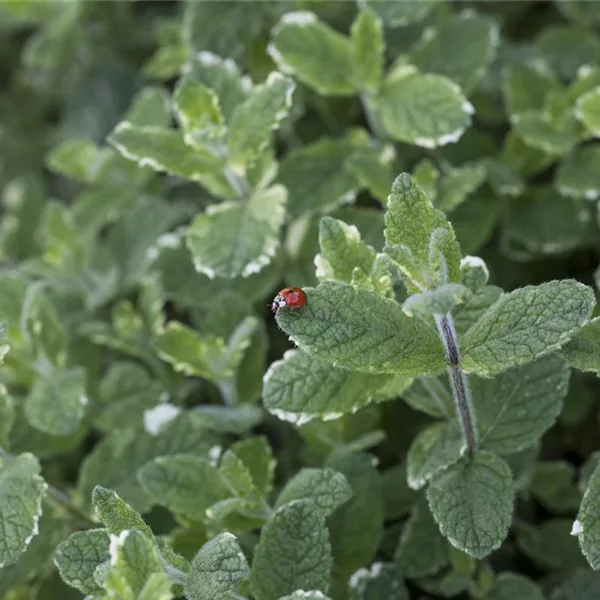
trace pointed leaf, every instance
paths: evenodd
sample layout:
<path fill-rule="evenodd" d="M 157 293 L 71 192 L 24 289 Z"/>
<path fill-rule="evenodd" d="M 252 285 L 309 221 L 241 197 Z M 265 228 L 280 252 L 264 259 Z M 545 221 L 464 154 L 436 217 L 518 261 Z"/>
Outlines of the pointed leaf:
<path fill-rule="evenodd" d="M 441 372 L 444 367 L 443 351 L 436 334 L 418 320 L 407 317 L 401 310 L 399 305 L 372 292 L 357 290 L 348 285 L 336 282 L 324 282 L 314 289 L 306 288 L 307 304 L 297 311 L 280 309 L 276 316 L 279 326 L 309 355 L 333 365 L 369 373 L 392 373 L 410 375 Z"/>
<path fill-rule="evenodd" d="M 377 92 L 382 78 L 384 64 L 385 42 L 382 21 L 368 5 L 360 11 L 351 28 L 351 41 L 353 49 L 356 77 L 362 87 L 371 92 Z"/>
<path fill-rule="evenodd" d="M 224 600 L 235 597 L 230 596 L 228 592 L 235 592 L 241 582 L 247 575 L 249 570 L 247 561 L 234 535 L 228 532 L 219 534 L 202 546 L 193 559 L 185 585 L 186 598 L 190 600 L 213 600 L 220 597 Z"/>
<path fill-rule="evenodd" d="M 263 527 L 258 545 L 255 550 L 250 581 L 250 588 L 254 595 L 264 600 L 275 600 L 298 589 L 326 591 L 329 584 L 332 562 L 329 535 L 322 512 L 309 500 L 297 500 L 281 506 L 276 512 L 273 518 Z"/>
<path fill-rule="evenodd" d="M 116 492 L 98 485 L 94 489 L 92 495 L 92 503 L 98 519 L 105 525 L 109 533 L 115 535 L 119 535 L 123 530 L 136 529 L 144 533 L 151 539 L 154 537 L 152 531 L 144 521 L 138 512 L 126 503 Z"/>

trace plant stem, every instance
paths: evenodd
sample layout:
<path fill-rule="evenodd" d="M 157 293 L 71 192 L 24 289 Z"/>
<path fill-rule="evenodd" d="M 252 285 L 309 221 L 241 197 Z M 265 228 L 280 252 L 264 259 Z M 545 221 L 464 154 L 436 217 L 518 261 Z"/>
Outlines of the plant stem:
<path fill-rule="evenodd" d="M 449 379 L 452 391 L 457 416 L 462 430 L 464 443 L 469 456 L 473 456 L 478 448 L 477 430 L 474 411 L 472 403 L 467 374 L 462 370 L 460 365 L 461 357 L 453 319 L 451 313 L 443 315 L 436 315 L 435 320 L 439 335 L 444 345 Z"/>

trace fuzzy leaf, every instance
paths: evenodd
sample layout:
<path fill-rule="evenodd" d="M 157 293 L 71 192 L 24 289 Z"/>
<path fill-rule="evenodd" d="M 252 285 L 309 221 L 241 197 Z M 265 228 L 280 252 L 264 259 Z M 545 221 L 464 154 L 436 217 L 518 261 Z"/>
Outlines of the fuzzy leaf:
<path fill-rule="evenodd" d="M 600 468 L 598 465 L 590 478 L 580 506 L 576 521 L 573 527 L 572 533 L 578 537 L 580 547 L 591 567 L 596 570 L 600 569 L 600 519 L 598 518 L 600 509 Z"/>
<path fill-rule="evenodd" d="M 303 350 L 313 357 L 339 367 L 353 369 L 367 373 L 393 373 L 405 375 L 418 375 L 441 372 L 444 366 L 444 360 L 440 342 L 434 332 L 416 319 L 411 319 L 403 314 L 398 304 L 369 291 L 357 290 L 348 285 L 336 282 L 325 282 L 314 288 L 306 288 L 307 304 L 299 310 L 279 310 L 276 316 L 278 324 L 295 342 Z"/>
<path fill-rule="evenodd" d="M 471 327 L 463 337 L 461 345 L 464 353 L 462 365 L 465 370 L 483 376 L 491 376 L 513 366 L 524 364 L 557 350 L 567 343 L 590 316 L 595 302 L 592 290 L 583 284 L 570 280 L 548 282 L 537 286 L 527 286 L 505 294 Z"/>
<path fill-rule="evenodd" d="M 386 250 L 399 265 L 411 292 L 416 292 L 435 287 L 444 282 L 460 282 L 460 248 L 455 237 L 454 230 L 442 212 L 434 208 L 421 188 L 410 175 L 403 173 L 394 180 L 388 202 L 388 208 L 385 218 L 385 238 L 387 243 Z M 432 264 L 432 249 L 437 250 L 444 259 L 446 268 L 440 270 L 446 273 L 447 281 L 443 280 L 442 274 Z"/>
<path fill-rule="evenodd" d="M 595 318 L 590 321 L 579 330 L 567 344 L 563 348 L 561 352 L 571 366 L 581 371 L 588 371 L 600 374 L 600 318 Z"/>
<path fill-rule="evenodd" d="M 569 387 L 570 369 L 562 359 L 556 356 L 548 356 L 527 365 L 506 371 L 491 379 L 471 378 L 472 397 L 477 418 L 481 448 L 502 454 L 509 454 L 517 452 L 529 446 L 553 425 L 561 411 L 563 402 Z"/>
<path fill-rule="evenodd" d="M 98 485 L 94 489 L 92 495 L 92 503 L 98 519 L 105 525 L 109 533 L 115 535 L 119 535 L 123 530 L 136 529 L 144 533 L 151 539 L 153 539 L 153 533 L 137 511 L 127 504 L 116 492 Z"/>
<path fill-rule="evenodd" d="M 0 385 L 0 447 L 7 449 L 9 446 L 9 434 L 15 419 L 15 409 L 14 402 L 4 385 Z"/>
<path fill-rule="evenodd" d="M 74 533 L 57 547 L 54 558 L 54 562 L 57 567 L 62 578 L 67 584 L 77 589 L 84 594 L 94 594 L 101 590 L 94 578 L 94 573 L 98 567 L 110 559 L 109 548 L 109 535 L 105 529 L 93 529 L 85 531 L 78 531 Z"/>
<path fill-rule="evenodd" d="M 229 160 L 237 167 L 244 167 L 253 163 L 269 144 L 271 133 L 288 114 L 292 101 L 292 95 L 296 85 L 291 78 L 284 76 L 277 72 L 272 72 L 267 78 L 264 84 L 255 87 L 244 102 L 235 109 L 230 122 L 227 144 Z"/>
<path fill-rule="evenodd" d="M 411 382 L 410 378 L 399 375 L 375 375 L 337 368 L 313 358 L 304 352 L 293 350 L 285 353 L 282 360 L 273 362 L 264 377 L 263 402 L 265 408 L 281 419 L 301 424 L 316 418 L 327 420 L 354 412 L 373 401 L 384 400 L 400 394 Z"/>
<path fill-rule="evenodd" d="M 459 87 L 447 78 L 439 75 L 417 73 L 409 71 L 389 76 L 384 82 L 378 102 L 383 127 L 393 139 L 425 148 L 434 148 L 459 140 L 467 127 L 471 124 L 471 116 L 473 108 L 463 95 Z"/>
<path fill-rule="evenodd" d="M 206 510 L 215 503 L 232 495 L 216 468 L 205 459 L 189 454 L 180 454 L 171 456 L 159 457 L 150 462 L 138 471 L 138 477 L 143 487 L 155 503 L 164 506 L 176 514 L 180 514 L 191 519 L 202 521 L 206 519 Z"/>
<path fill-rule="evenodd" d="M 273 518 L 263 527 L 258 545 L 255 550 L 250 579 L 250 588 L 253 594 L 263 600 L 275 600 L 298 589 L 327 591 L 332 566 L 331 549 L 328 532 L 322 512 L 309 500 L 297 500 L 281 506 L 276 512 Z"/>
<path fill-rule="evenodd" d="M 427 497 L 434 517 L 442 533 L 453 546 L 476 558 L 482 558 L 500 546 L 506 537 L 512 517 L 513 503 L 513 485 L 511 472 L 507 464 L 499 457 L 489 452 L 480 452 L 470 458 L 465 457 L 445 470 L 434 475 L 427 490 Z"/>
<path fill-rule="evenodd" d="M 216 598 L 228 599 L 233 597 L 228 594 L 235 591 L 241 582 L 247 575 L 249 570 L 247 561 L 234 535 L 228 532 L 224 532 L 219 534 L 202 546 L 192 561 L 185 585 L 186 598 L 190 600 L 212 600 Z"/>
<path fill-rule="evenodd" d="M 152 540 L 145 533 L 135 530 L 124 530 L 119 536 L 111 535 L 109 548 L 110 556 L 109 569 L 104 584 L 109 597 L 119 596 L 128 592 L 133 594 L 133 598 L 138 597 L 153 574 L 163 573 L 164 569 L 158 550 Z"/>
<path fill-rule="evenodd" d="M 286 191 L 282 186 L 277 185 L 268 189 L 255 192 L 247 202 L 227 202 L 219 204 L 212 204 L 206 211 L 195 218 L 188 229 L 187 244 L 192 254 L 196 270 L 211 278 L 218 277 L 232 278 L 240 276 L 247 277 L 258 272 L 271 262 L 279 244 L 279 233 L 285 217 Z"/>
<path fill-rule="evenodd" d="M 485 73 L 494 58 L 499 40 L 499 33 L 497 25 L 487 17 L 467 14 L 448 19 L 441 27 L 433 30 L 410 50 L 409 61 L 422 72 L 433 73 L 446 76 L 460 86 L 465 93 L 469 94 Z"/>
<path fill-rule="evenodd" d="M 41 468 L 36 458 L 30 454 L 22 454 L 4 465 L 0 473 L 0 525 L 2 532 L 0 539 L 0 568 L 14 564 L 27 547 L 31 541 L 38 533 L 38 522 L 42 512 L 42 501 L 48 486 L 39 474 Z"/>
<path fill-rule="evenodd" d="M 62 436 L 74 433 L 79 427 L 84 417 L 88 401 L 85 388 L 85 371 L 80 367 L 67 370 L 53 372 L 50 376 L 37 379 L 30 393 L 26 398 L 24 408 L 25 415 L 30 423 L 39 430 L 52 435 Z"/>
<path fill-rule="evenodd" d="M 566 153 L 574 147 L 579 138 L 579 129 L 577 121 L 569 119 L 559 122 L 551 118 L 548 114 L 530 110 L 514 116 L 512 121 L 515 132 L 521 137 L 526 144 L 552 155 L 561 155 Z"/>
<path fill-rule="evenodd" d="M 552 72 L 543 65 L 536 63 L 524 63 L 518 62 L 507 67 L 503 74 L 502 90 L 507 111 L 510 116 L 532 110 L 543 110 L 548 93 L 559 88 L 558 82 Z"/>
<path fill-rule="evenodd" d="M 455 421 L 449 421 L 442 423 L 436 423 L 427 427 L 414 438 L 410 446 L 407 457 L 407 479 L 409 486 L 413 489 L 420 489 L 439 471 L 458 461 L 463 443 L 461 433 Z"/>
<path fill-rule="evenodd" d="M 377 92 L 382 78 L 384 62 L 385 43 L 382 20 L 367 6 L 360 11 L 351 28 L 351 40 L 354 57 L 354 62 L 356 77 L 362 87 L 371 92 Z"/>
<path fill-rule="evenodd" d="M 292 501 L 306 499 L 311 500 L 324 516 L 328 517 L 352 497 L 352 489 L 346 478 L 342 474 L 331 469 L 304 468 L 299 471 L 286 485 L 278 497 L 276 507 L 280 507 Z"/>
<path fill-rule="evenodd" d="M 349 40 L 324 23 L 320 22 L 314 13 L 307 11 L 287 12 L 274 28 L 272 34 L 272 41 L 268 48 L 269 53 L 283 72 L 293 74 L 299 80 L 322 95 L 354 95 L 357 87 L 354 79 L 353 58 L 353 49 Z"/>

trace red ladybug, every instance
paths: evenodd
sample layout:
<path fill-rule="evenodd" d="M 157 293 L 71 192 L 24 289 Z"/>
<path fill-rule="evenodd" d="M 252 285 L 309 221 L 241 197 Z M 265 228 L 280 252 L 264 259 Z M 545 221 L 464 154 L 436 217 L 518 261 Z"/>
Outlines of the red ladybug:
<path fill-rule="evenodd" d="M 295 287 L 287 287 L 278 292 L 271 305 L 272 312 L 276 312 L 280 308 L 288 307 L 292 309 L 300 308 L 306 304 L 307 300 L 306 294 L 301 288 Z"/>

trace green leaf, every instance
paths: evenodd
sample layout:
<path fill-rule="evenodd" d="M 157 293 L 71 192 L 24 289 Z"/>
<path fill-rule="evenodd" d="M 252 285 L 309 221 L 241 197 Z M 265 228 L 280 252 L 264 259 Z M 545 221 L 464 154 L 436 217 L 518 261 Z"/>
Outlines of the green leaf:
<path fill-rule="evenodd" d="M 147 126 L 168 127 L 171 119 L 171 101 L 168 92 L 165 87 L 155 86 L 146 86 L 139 91 L 134 97 L 131 105 L 126 114 L 125 120 L 137 126 Z"/>
<path fill-rule="evenodd" d="M 85 386 L 85 371 L 81 368 L 75 368 L 67 370 L 52 372 L 51 375 L 37 379 L 30 393 L 25 400 L 24 413 L 30 424 L 41 431 L 52 435 L 65 436 L 75 432 L 81 424 L 85 414 L 88 401 Z"/>
<path fill-rule="evenodd" d="M 400 3 L 395 0 L 361 0 L 361 3 L 373 9 L 387 26 L 392 28 L 403 27 L 410 24 L 419 22 L 426 18 L 437 5 L 437 0 L 404 0 Z"/>
<path fill-rule="evenodd" d="M 341 574 L 348 576 L 361 566 L 370 562 L 377 552 L 383 532 L 383 501 L 380 475 L 373 463 L 373 457 L 364 453 L 357 454 L 340 452 L 330 455 L 325 465 L 344 475 L 352 489 L 352 497 L 344 504 L 328 519 L 336 571 Z"/>
<path fill-rule="evenodd" d="M 41 468 L 36 458 L 30 454 L 22 454 L 4 465 L 0 473 L 0 521 L 3 533 L 0 539 L 0 568 L 14 564 L 27 547 L 31 541 L 38 533 L 38 522 L 42 513 L 42 500 L 48 486 L 39 474 Z"/>
<path fill-rule="evenodd" d="M 499 27 L 490 19 L 484 16 L 465 14 L 448 19 L 440 28 L 434 29 L 410 50 L 409 61 L 423 73 L 434 73 L 446 76 L 460 86 L 465 93 L 469 94 L 484 75 L 494 59 L 499 41 Z"/>
<path fill-rule="evenodd" d="M 350 155 L 345 164 L 346 168 L 365 186 L 371 195 L 385 205 L 393 181 L 392 162 L 396 158 L 395 149 L 388 144 L 379 150 L 375 148 L 367 147 L 356 150 Z"/>
<path fill-rule="evenodd" d="M 267 410 L 281 419 L 299 424 L 306 423 L 315 418 L 329 420 L 354 412 L 373 401 L 385 400 L 398 395 L 410 384 L 411 380 L 405 376 L 382 375 L 373 375 L 334 367 L 327 363 L 321 362 L 300 351 L 293 350 L 285 352 L 283 360 L 273 362 L 263 377 L 263 404 Z"/>
<path fill-rule="evenodd" d="M 269 494 L 272 488 L 274 472 L 276 464 L 272 450 L 265 436 L 247 437 L 231 445 L 230 449 L 244 465 L 250 473 L 253 484 L 262 496 Z"/>
<path fill-rule="evenodd" d="M 404 584 L 404 578 L 403 573 L 397 564 L 376 562 L 372 564 L 370 569 L 362 568 L 355 572 L 350 579 L 349 583 L 351 600 L 387 600 L 393 598 L 396 600 L 409 600 L 409 593 Z"/>
<path fill-rule="evenodd" d="M 559 89 L 559 85 L 553 73 L 543 63 L 533 62 L 520 62 L 509 65 L 503 73 L 502 91 L 508 115 L 514 115 L 528 111 L 536 110 L 540 111 L 544 109 L 546 99 L 549 93 Z"/>
<path fill-rule="evenodd" d="M 590 478 L 577 515 L 577 519 L 573 525 L 572 534 L 577 536 L 581 550 L 592 568 L 596 570 L 600 569 L 600 521 L 598 518 L 599 513 L 600 471 L 600 467 L 597 466 Z"/>
<path fill-rule="evenodd" d="M 561 348 L 590 317 L 595 301 L 592 289 L 580 283 L 572 280 L 550 281 L 538 286 L 527 286 L 505 294 L 471 327 L 463 337 L 461 345 L 463 350 L 462 366 L 465 371 L 484 376 L 491 376 L 511 367 L 527 363 Z"/>
<path fill-rule="evenodd" d="M 577 100 L 575 113 L 577 118 L 586 128 L 589 134 L 596 137 L 600 134 L 600 89 L 596 88 L 580 96 Z"/>
<path fill-rule="evenodd" d="M 215 503 L 232 495 L 226 484 L 216 468 L 208 460 L 189 454 L 180 454 L 169 456 L 158 457 L 141 468 L 138 472 L 138 477 L 143 487 L 154 502 L 169 509 L 176 514 L 180 514 L 194 520 L 202 521 L 206 519 L 206 510 Z"/>
<path fill-rule="evenodd" d="M 413 410 L 421 411 L 429 415 L 437 418 L 442 417 L 448 417 L 452 415 L 454 411 L 452 396 L 446 378 L 442 380 L 438 377 L 428 376 L 415 379 L 412 385 L 403 394 L 403 398 Z"/>
<path fill-rule="evenodd" d="M 207 457 L 211 448 L 217 444 L 217 438 L 200 423 L 196 422 L 191 413 L 182 412 L 160 427 L 158 431 L 149 431 L 142 426 L 125 428 L 114 431 L 97 444 L 84 460 L 79 475 L 78 489 L 84 501 L 88 502 L 95 486 L 100 485 L 114 490 L 127 502 L 141 512 L 149 511 L 152 502 L 142 487 L 137 477 L 138 470 L 156 457 L 186 453 Z"/>
<path fill-rule="evenodd" d="M 229 123 L 237 106 L 243 102 L 250 90 L 249 82 L 241 73 L 236 63 L 229 58 L 225 58 L 205 49 L 190 57 L 187 66 L 188 70 L 186 76 L 213 90 L 217 97 L 226 122 Z"/>
<path fill-rule="evenodd" d="M 419 321 L 405 316 L 398 304 L 369 291 L 357 290 L 348 285 L 336 282 L 325 282 L 314 288 L 306 288 L 307 304 L 299 310 L 279 310 L 276 316 L 277 323 L 294 341 L 299 347 L 311 356 L 337 366 L 367 373 L 393 373 L 405 375 L 418 375 L 441 372 L 444 366 L 443 352 L 436 334 Z"/>
<path fill-rule="evenodd" d="M 94 489 L 92 495 L 92 504 L 99 520 L 106 526 L 107 530 L 110 534 L 117 535 L 121 534 L 125 530 L 136 529 L 144 533 L 151 539 L 154 537 L 152 531 L 144 521 L 138 512 L 130 506 L 114 491 L 98 485 Z"/>
<path fill-rule="evenodd" d="M 275 600 L 298 589 L 327 591 L 332 566 L 331 549 L 328 532 L 322 512 L 309 500 L 297 500 L 281 506 L 270 521 L 263 527 L 258 545 L 255 550 L 250 579 L 250 588 L 253 594 L 263 600 Z"/>
<path fill-rule="evenodd" d="M 575 512 L 579 507 L 582 494 L 575 484 L 576 474 L 574 467 L 565 461 L 541 461 L 536 462 L 529 488 L 531 495 L 537 500 L 549 511 L 556 514 L 566 514 Z"/>
<path fill-rule="evenodd" d="M 551 596 L 551 600 L 570 600 L 575 597 L 579 600 L 595 600 L 600 589 L 600 574 L 588 569 L 577 569 L 559 585 L 555 588 Z"/>
<path fill-rule="evenodd" d="M 594 318 L 577 331 L 570 341 L 563 347 L 562 352 L 563 356 L 567 359 L 569 365 L 581 371 L 588 371 L 600 374 L 600 318 Z"/>
<path fill-rule="evenodd" d="M 373 93 L 377 92 L 383 75 L 385 43 L 382 21 L 375 12 L 367 6 L 361 9 L 352 25 L 350 38 L 354 55 L 354 66 L 357 80 L 364 89 Z"/>
<path fill-rule="evenodd" d="M 187 245 L 193 255 L 195 269 L 211 278 L 218 277 L 234 278 L 239 276 L 247 277 L 258 272 L 271 262 L 279 245 L 279 233 L 284 220 L 287 195 L 285 188 L 279 184 L 267 189 L 255 192 L 247 202 L 228 202 L 210 205 L 205 212 L 197 216 L 190 225 L 187 235 Z"/>
<path fill-rule="evenodd" d="M 433 424 L 421 431 L 412 441 L 407 456 L 407 477 L 408 485 L 413 489 L 420 489 L 441 469 L 445 469 L 459 460 L 463 442 L 461 433 L 456 422 L 452 420 L 447 422 Z"/>
<path fill-rule="evenodd" d="M 268 51 L 278 66 L 283 72 L 292 74 L 300 81 L 323 95 L 343 96 L 356 94 L 357 86 L 354 79 L 353 58 L 353 49 L 349 40 L 324 23 L 320 22 L 315 14 L 309 11 L 286 12 L 272 31 L 272 40 L 268 47 Z"/>
<path fill-rule="evenodd" d="M 553 570 L 566 571 L 582 566 L 587 566 L 586 560 L 581 553 L 576 539 L 571 534 L 573 522 L 573 517 L 561 519 L 551 519 L 544 521 L 541 525 L 533 526 L 523 523 L 518 527 L 517 542 L 518 549 L 539 567 L 546 570 Z"/>
<path fill-rule="evenodd" d="M 352 489 L 344 476 L 340 473 L 328 468 L 323 469 L 305 468 L 299 471 L 286 485 L 277 498 L 276 509 L 292 501 L 310 499 L 327 518 L 352 497 Z"/>
<path fill-rule="evenodd" d="M 54 147 L 48 155 L 46 160 L 49 168 L 53 171 L 72 179 L 86 183 L 93 182 L 110 157 L 111 151 L 105 148 L 99 148 L 93 141 L 83 138 L 67 139 Z"/>
<path fill-rule="evenodd" d="M 529 446 L 553 425 L 561 411 L 564 399 L 568 391 L 570 372 L 568 365 L 558 356 L 552 355 L 518 368 L 508 370 L 492 379 L 471 378 L 471 388 L 478 425 L 481 448 L 502 454 L 509 454 L 517 452 Z"/>
<path fill-rule="evenodd" d="M 441 534 L 439 529 L 424 498 L 414 506 L 409 518 L 404 527 L 394 557 L 402 568 L 406 576 L 411 579 L 420 579 L 433 575 L 438 572 L 449 563 L 449 544 Z"/>
<path fill-rule="evenodd" d="M 404 313 L 411 317 L 415 315 L 427 322 L 430 322 L 432 317 L 449 313 L 458 305 L 463 303 L 470 293 L 467 287 L 461 284 L 453 283 L 441 285 L 435 290 L 409 296 L 402 305 L 402 309 Z"/>
<path fill-rule="evenodd" d="M 341 204 L 346 204 L 353 201 L 359 188 L 357 180 L 350 168 L 353 153 L 364 146 L 366 139 L 363 133 L 358 130 L 352 130 L 345 136 L 338 139 L 323 138 L 292 151 L 285 155 L 280 164 L 278 181 L 288 189 L 288 209 L 293 217 L 307 213 L 320 213 L 329 212 Z"/>
<path fill-rule="evenodd" d="M 104 585 L 108 593 L 108 597 L 118 596 L 129 589 L 135 599 L 141 593 L 151 576 L 157 573 L 163 573 L 164 569 L 158 550 L 153 541 L 140 531 L 134 529 L 122 531 L 120 535 L 111 535 L 109 548 L 110 558 L 110 565 Z"/>
<path fill-rule="evenodd" d="M 575 119 L 564 119 L 560 121 L 552 118 L 548 114 L 530 110 L 513 116 L 512 121 L 515 132 L 521 137 L 526 144 L 552 155 L 561 155 L 570 151 L 578 141 L 579 135 L 579 127 Z"/>
<path fill-rule="evenodd" d="M 418 73 L 412 68 L 405 67 L 388 76 L 384 82 L 378 101 L 379 110 L 383 127 L 393 139 L 425 148 L 434 148 L 458 141 L 471 123 L 471 115 L 474 110 L 470 103 L 466 100 L 458 86 L 444 76 Z"/>
<path fill-rule="evenodd" d="M 322 592 L 318 591 L 312 591 L 298 590 L 293 593 L 280 598 L 279 600 L 332 600 L 328 597 L 322 594 Z"/>
<path fill-rule="evenodd" d="M 264 84 L 255 87 L 244 102 L 235 109 L 230 122 L 227 144 L 229 160 L 235 168 L 241 169 L 253 163 L 269 144 L 272 130 L 277 129 L 281 121 L 288 115 L 292 102 L 292 95 L 296 85 L 291 78 L 286 77 L 275 71 L 269 74 Z"/>
<path fill-rule="evenodd" d="M 187 145 L 181 132 L 160 127 L 152 126 L 137 126 L 124 120 L 111 133 L 108 140 L 125 158 L 137 162 L 140 167 L 148 166 L 156 171 L 170 173 L 189 180 L 203 182 L 206 174 L 216 173 L 222 166 L 222 161 L 214 156 L 207 150 Z"/>
<path fill-rule="evenodd" d="M 166 573 L 152 573 L 148 578 L 145 584 L 137 598 L 137 600 L 170 600 L 174 597 L 171 591 L 172 581 L 171 577 Z"/>
<path fill-rule="evenodd" d="M 193 559 L 185 585 L 186 597 L 190 600 L 212 600 L 216 598 L 233 598 L 228 592 L 235 592 L 242 581 L 247 575 L 249 570 L 247 561 L 234 535 L 228 532 L 219 534 L 202 546 Z"/>
<path fill-rule="evenodd" d="M 386 250 L 399 265 L 409 290 L 413 292 L 423 291 L 443 283 L 460 281 L 460 250 L 452 227 L 442 212 L 434 208 L 423 191 L 409 174 L 403 173 L 397 177 L 393 184 L 385 219 L 385 238 L 387 243 Z M 440 267 L 440 271 L 435 269 L 432 259 L 436 251 L 444 258 L 445 268 Z"/>
<path fill-rule="evenodd" d="M 110 559 L 109 548 L 109 535 L 105 529 L 93 529 L 85 531 L 78 531 L 74 533 L 57 547 L 54 557 L 54 562 L 57 567 L 62 578 L 67 584 L 75 588 L 84 594 L 94 594 L 101 590 L 94 578 L 94 573 L 98 567 Z"/>
<path fill-rule="evenodd" d="M 185 133 L 185 141 L 193 146 L 196 142 L 201 144 L 206 141 L 217 141 L 225 135 L 224 119 L 219 104 L 219 99 L 214 90 L 206 86 L 189 76 L 185 76 L 177 84 L 174 94 L 174 106 L 179 122 Z"/>
<path fill-rule="evenodd" d="M 253 506 L 258 505 L 262 499 L 262 495 L 254 483 L 250 470 L 240 458 L 231 450 L 227 450 L 222 457 L 218 471 L 223 481 L 232 494 Z"/>
<path fill-rule="evenodd" d="M 485 597 L 488 600 L 512 600 L 516 598 L 520 600 L 545 600 L 545 596 L 539 586 L 531 580 L 519 574 L 507 572 L 503 572 L 498 575 L 493 585 Z"/>
<path fill-rule="evenodd" d="M 324 217 L 320 220 L 319 229 L 319 244 L 321 252 L 314 258 L 317 266 L 317 276 L 320 281 L 329 279 L 350 282 L 354 268 L 359 267 L 365 274 L 370 272 L 376 253 L 374 249 L 362 241 L 359 230 L 354 226 L 330 217 Z"/>
<path fill-rule="evenodd" d="M 510 205 L 510 216 L 506 219 L 502 235 L 503 252 L 516 260 L 530 260 L 541 255 L 551 255 L 562 254 L 589 244 L 593 234 L 594 224 L 591 204 L 585 200 L 560 195 L 554 190 L 546 186 L 538 188 L 530 187 Z"/>
<path fill-rule="evenodd" d="M 0 385 L 0 447 L 7 449 L 9 446 L 9 434 L 15 420 L 15 409 L 14 402 L 4 385 Z"/>
<path fill-rule="evenodd" d="M 507 536 L 512 517 L 514 491 L 511 472 L 507 464 L 498 456 L 489 452 L 479 452 L 472 457 L 464 457 L 443 471 L 438 471 L 433 477 L 427 490 L 427 496 L 432 513 L 442 533 L 453 546 L 476 558 L 482 558 L 500 546 Z"/>
<path fill-rule="evenodd" d="M 452 212 L 482 185 L 486 178 L 488 170 L 483 162 L 477 162 L 479 163 L 467 164 L 446 171 L 439 185 L 439 189 L 438 196 L 434 204 L 440 210 L 446 213 Z"/>
<path fill-rule="evenodd" d="M 555 176 L 555 184 L 561 194 L 578 198 L 584 198 L 588 200 L 597 200 L 600 196 L 600 177 L 598 173 L 600 166 L 600 147 L 596 145 L 587 145 L 589 146 L 578 147 L 561 162 Z"/>

